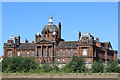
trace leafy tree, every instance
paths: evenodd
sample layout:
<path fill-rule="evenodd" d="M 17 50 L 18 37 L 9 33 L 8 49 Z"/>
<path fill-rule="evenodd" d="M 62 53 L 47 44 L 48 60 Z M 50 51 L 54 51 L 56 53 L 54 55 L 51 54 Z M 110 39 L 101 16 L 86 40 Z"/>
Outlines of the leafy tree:
<path fill-rule="evenodd" d="M 54 63 L 50 64 L 46 62 L 43 64 L 41 64 L 41 68 L 43 69 L 43 72 L 48 72 L 53 71 L 53 70 L 57 72 L 58 70 L 59 72 L 59 68 L 58 65 Z"/>
<path fill-rule="evenodd" d="M 76 56 L 74 55 L 71 61 L 65 65 L 62 69 L 63 71 L 68 72 L 81 72 L 85 70 L 85 62 L 83 58 L 81 57 Z"/>
<path fill-rule="evenodd" d="M 96 73 L 103 72 L 105 66 L 104 65 L 102 60 L 97 61 L 99 62 L 95 61 L 93 62 L 92 65 L 92 69 L 93 73 Z"/>
<path fill-rule="evenodd" d="M 120 64 L 120 59 L 118 59 L 118 64 Z"/>
<path fill-rule="evenodd" d="M 120 72 L 120 67 L 118 65 L 118 61 L 114 61 L 110 60 L 111 61 L 108 61 L 106 68 L 107 68 L 107 72 Z"/>
<path fill-rule="evenodd" d="M 35 61 L 33 58 L 27 57 L 16 56 L 12 57 L 7 57 L 3 59 L 2 64 L 2 72 L 6 71 L 6 68 L 8 73 L 9 71 L 14 73 L 15 72 L 27 72 L 31 69 L 35 69 L 40 65 L 36 62 Z"/>

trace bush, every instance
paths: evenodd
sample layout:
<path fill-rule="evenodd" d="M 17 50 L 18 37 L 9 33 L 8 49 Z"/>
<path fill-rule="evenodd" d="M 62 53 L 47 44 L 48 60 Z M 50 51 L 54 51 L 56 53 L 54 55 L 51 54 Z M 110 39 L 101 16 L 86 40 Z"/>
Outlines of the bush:
<path fill-rule="evenodd" d="M 85 63 L 83 58 L 77 56 L 73 56 L 72 61 L 71 61 L 65 65 L 62 69 L 64 72 L 80 72 L 85 71 Z"/>
<path fill-rule="evenodd" d="M 59 70 L 59 69 L 58 65 L 54 63 L 50 64 L 46 62 L 47 63 L 41 64 L 41 68 L 42 68 L 44 72 L 56 71 L 57 73 Z"/>
<path fill-rule="evenodd" d="M 38 63 L 33 60 L 35 59 L 28 57 L 30 58 L 27 57 L 15 56 L 13 57 L 7 57 L 3 59 L 2 64 L 2 72 L 6 72 L 4 71 L 9 72 L 13 72 L 11 73 L 20 72 L 29 72 L 30 69 L 34 69 L 33 70 L 37 68 L 39 65 Z"/>
<path fill-rule="evenodd" d="M 92 65 L 92 72 L 95 73 L 103 72 L 104 71 L 104 67 L 105 67 L 102 60 L 97 61 L 99 62 L 95 61 L 93 62 Z"/>

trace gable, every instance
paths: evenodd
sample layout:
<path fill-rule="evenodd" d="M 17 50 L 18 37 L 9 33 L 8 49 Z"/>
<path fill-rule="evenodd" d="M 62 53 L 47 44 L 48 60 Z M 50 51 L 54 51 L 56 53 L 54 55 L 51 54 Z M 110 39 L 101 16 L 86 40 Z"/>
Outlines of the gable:
<path fill-rule="evenodd" d="M 53 44 L 53 42 L 48 40 L 42 40 L 40 41 L 39 41 L 35 44 Z"/>

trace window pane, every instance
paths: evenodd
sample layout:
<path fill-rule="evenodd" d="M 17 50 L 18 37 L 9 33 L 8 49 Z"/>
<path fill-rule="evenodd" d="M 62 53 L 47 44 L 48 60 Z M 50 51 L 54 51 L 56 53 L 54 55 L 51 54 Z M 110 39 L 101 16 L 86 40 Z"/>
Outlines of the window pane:
<path fill-rule="evenodd" d="M 34 50 L 32 53 L 32 56 L 34 56 Z"/>
<path fill-rule="evenodd" d="M 60 63 L 60 59 L 56 60 L 59 62 L 57 63 Z"/>
<path fill-rule="evenodd" d="M 68 62 L 72 61 L 70 60 L 72 59 L 68 58 Z"/>
<path fill-rule="evenodd" d="M 53 54 L 54 53 L 50 52 L 50 56 L 53 56 Z"/>
<path fill-rule="evenodd" d="M 27 57 L 29 57 L 30 53 L 31 52 L 27 52 Z"/>
<path fill-rule="evenodd" d="M 87 49 L 83 49 L 83 55 L 87 55 Z"/>
<path fill-rule="evenodd" d="M 73 51 L 73 55 L 76 55 L 76 51 Z"/>
<path fill-rule="evenodd" d="M 22 56 L 26 55 L 25 54 L 25 52 L 22 52 Z"/>
<path fill-rule="evenodd" d="M 47 56 L 47 52 L 43 52 L 45 53 L 42 55 Z"/>
<path fill-rule="evenodd" d="M 20 56 L 20 52 L 18 52 L 18 56 Z"/>
<path fill-rule="evenodd" d="M 63 59 L 63 62 L 65 62 L 65 59 Z"/>
<path fill-rule="evenodd" d="M 65 51 L 63 51 L 63 56 L 65 56 Z"/>
<path fill-rule="evenodd" d="M 71 54 L 71 51 L 68 51 L 68 56 L 72 55 Z"/>
<path fill-rule="evenodd" d="M 8 53 L 8 57 L 12 57 L 12 51 L 7 51 Z"/>
<path fill-rule="evenodd" d="M 60 52 L 58 50 L 58 56 L 60 56 Z"/>

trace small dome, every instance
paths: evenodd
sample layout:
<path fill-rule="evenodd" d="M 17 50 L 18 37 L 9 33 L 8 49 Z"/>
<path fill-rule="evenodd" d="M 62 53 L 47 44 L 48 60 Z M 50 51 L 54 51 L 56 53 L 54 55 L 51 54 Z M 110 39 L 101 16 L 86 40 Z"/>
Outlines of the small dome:
<path fill-rule="evenodd" d="M 45 25 L 42 30 L 43 31 L 47 30 L 52 31 L 58 31 L 58 30 L 57 26 L 52 24 L 53 25 Z"/>
<path fill-rule="evenodd" d="M 41 34 L 38 33 L 35 35 L 39 36 Z"/>
<path fill-rule="evenodd" d="M 53 34 L 54 35 L 58 34 L 54 31 Z"/>

